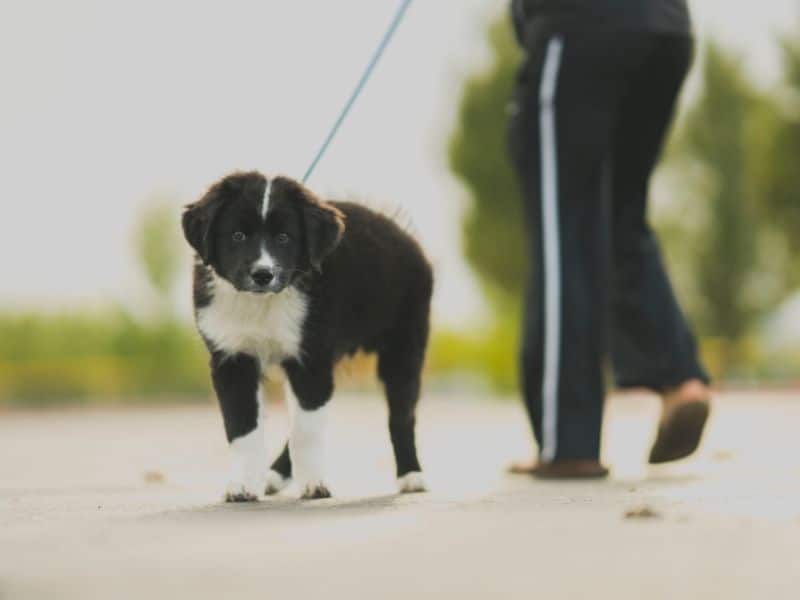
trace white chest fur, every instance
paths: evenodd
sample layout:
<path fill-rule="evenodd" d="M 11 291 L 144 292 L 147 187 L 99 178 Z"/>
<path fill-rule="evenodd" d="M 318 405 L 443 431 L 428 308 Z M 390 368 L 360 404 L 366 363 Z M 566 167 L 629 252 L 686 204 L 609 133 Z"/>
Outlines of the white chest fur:
<path fill-rule="evenodd" d="M 246 353 L 258 357 L 264 366 L 277 363 L 286 358 L 299 356 L 303 325 L 307 310 L 307 297 L 301 292 L 293 288 L 288 288 L 278 294 L 260 295 L 238 291 L 225 281 L 215 276 L 210 284 L 212 297 L 211 304 L 197 311 L 197 324 L 200 331 L 216 350 L 231 354 Z"/>

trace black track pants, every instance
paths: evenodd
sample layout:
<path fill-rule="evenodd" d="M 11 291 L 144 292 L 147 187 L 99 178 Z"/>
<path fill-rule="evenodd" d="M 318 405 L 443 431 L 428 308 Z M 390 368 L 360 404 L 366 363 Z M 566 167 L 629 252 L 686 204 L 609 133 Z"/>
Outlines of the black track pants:
<path fill-rule="evenodd" d="M 527 288 L 522 351 L 522 376 L 525 401 L 543 461 L 598 458 L 604 398 L 604 364 L 609 354 L 618 385 L 664 390 L 691 378 L 708 379 L 698 360 L 695 340 L 677 303 L 646 215 L 649 181 L 674 112 L 676 100 L 692 59 L 693 43 L 689 36 L 641 32 L 543 31 L 529 37 L 527 59 L 520 70 L 509 130 L 510 151 L 520 179 L 525 204 L 532 266 Z"/>

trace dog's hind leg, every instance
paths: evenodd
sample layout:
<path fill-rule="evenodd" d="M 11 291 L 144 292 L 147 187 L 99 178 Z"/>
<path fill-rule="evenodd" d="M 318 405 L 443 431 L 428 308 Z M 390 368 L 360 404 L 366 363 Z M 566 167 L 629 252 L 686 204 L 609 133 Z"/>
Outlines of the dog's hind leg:
<path fill-rule="evenodd" d="M 431 273 L 426 269 L 422 274 L 403 305 L 404 309 L 392 329 L 379 346 L 378 355 L 378 375 L 384 386 L 389 409 L 389 431 L 396 461 L 398 490 L 402 493 L 425 492 L 426 487 L 417 455 L 415 438 L 416 410 L 421 388 L 421 377 L 428 338 L 430 302 L 433 282 Z"/>
<path fill-rule="evenodd" d="M 416 409 L 420 394 L 421 378 L 429 331 L 429 311 L 433 277 L 428 272 L 419 281 L 419 285 L 404 304 L 405 308 L 392 331 L 386 336 L 378 351 L 378 375 L 384 386 L 389 409 L 389 431 L 396 461 L 398 490 L 402 493 L 423 492 L 426 488 L 417 454 L 415 437 Z"/>
<path fill-rule="evenodd" d="M 389 409 L 389 429 L 396 462 L 398 488 L 401 493 L 421 492 L 426 490 L 425 484 L 417 454 L 415 438 L 416 410 L 421 384 L 421 357 L 417 360 L 413 354 L 406 353 L 403 345 L 382 351 L 379 355 L 378 368 L 379 376 L 384 385 Z"/>
<path fill-rule="evenodd" d="M 265 491 L 265 495 L 274 495 L 289 485 L 292 475 L 292 465 L 289 450 L 288 441 L 281 453 L 274 461 L 267 475 L 267 479 Z"/>

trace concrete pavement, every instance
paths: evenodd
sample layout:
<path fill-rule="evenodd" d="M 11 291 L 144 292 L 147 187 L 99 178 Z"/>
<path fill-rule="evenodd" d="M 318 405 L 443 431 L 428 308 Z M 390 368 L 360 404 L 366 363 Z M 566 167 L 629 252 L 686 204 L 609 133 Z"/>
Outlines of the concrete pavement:
<path fill-rule="evenodd" d="M 0 598 L 228 598 L 237 595 L 290 598 L 612 598 L 616 600 L 676 598 L 800 598 L 800 397 L 796 394 L 738 393 L 718 397 L 706 440 L 697 458 L 667 467 L 649 468 L 644 465 L 658 410 L 655 398 L 636 394 L 613 398 L 608 410 L 604 457 L 615 473 L 608 482 L 545 483 L 503 475 L 506 462 L 531 453 L 528 429 L 517 402 L 486 402 L 473 398 L 424 398 L 420 415 L 420 454 L 433 491 L 403 498 L 393 493 L 393 468 L 383 400 L 372 396 L 336 398 L 331 433 L 331 500 L 300 503 L 287 495 L 246 506 L 219 503 L 228 454 L 215 406 L 0 413 Z M 275 452 L 286 430 L 285 410 L 271 406 L 268 417 L 268 440 Z"/>

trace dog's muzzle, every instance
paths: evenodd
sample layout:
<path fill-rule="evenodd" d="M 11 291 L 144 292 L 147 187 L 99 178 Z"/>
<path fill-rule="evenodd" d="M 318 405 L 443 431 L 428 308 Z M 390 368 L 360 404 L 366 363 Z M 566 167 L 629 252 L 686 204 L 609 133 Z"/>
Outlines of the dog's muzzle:
<path fill-rule="evenodd" d="M 287 283 L 286 279 L 280 269 L 271 269 L 260 266 L 252 269 L 249 277 L 250 281 L 249 290 L 254 293 L 278 293 L 286 287 Z"/>

